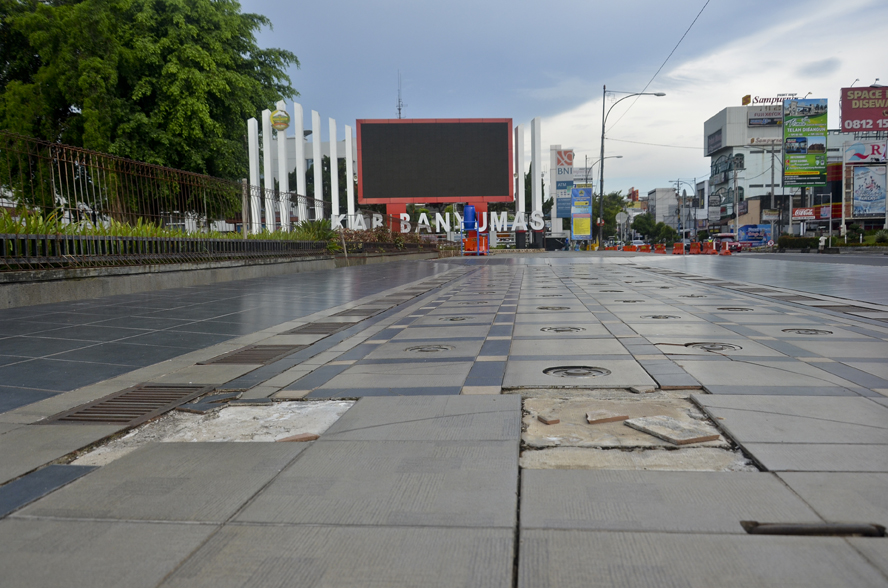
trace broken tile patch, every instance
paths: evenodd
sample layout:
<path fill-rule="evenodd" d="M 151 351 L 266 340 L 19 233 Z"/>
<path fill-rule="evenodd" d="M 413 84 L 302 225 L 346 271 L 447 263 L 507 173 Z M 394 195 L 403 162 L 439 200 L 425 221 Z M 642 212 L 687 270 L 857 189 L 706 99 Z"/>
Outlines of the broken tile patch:
<path fill-rule="evenodd" d="M 110 441 L 77 458 L 73 465 L 105 465 L 145 445 L 160 442 L 273 442 L 300 434 L 321 435 L 353 405 L 354 401 L 315 401 L 311 402 L 275 402 L 266 405 L 252 406 L 229 406 L 215 412 L 204 414 L 172 412 L 132 430 L 124 436 Z"/>

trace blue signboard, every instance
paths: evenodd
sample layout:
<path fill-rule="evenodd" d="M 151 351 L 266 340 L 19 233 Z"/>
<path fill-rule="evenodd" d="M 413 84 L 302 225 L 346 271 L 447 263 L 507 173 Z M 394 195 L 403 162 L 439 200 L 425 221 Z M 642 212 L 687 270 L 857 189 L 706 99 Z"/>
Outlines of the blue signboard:
<path fill-rule="evenodd" d="M 744 243 L 750 243 L 754 246 L 762 246 L 767 244 L 771 239 L 771 224 L 760 224 L 758 225 L 745 225 L 739 228 L 739 242 Z"/>
<path fill-rule="evenodd" d="M 575 188 L 571 190 L 571 206 L 570 210 L 571 226 L 571 240 L 592 240 L 592 235 L 591 231 L 592 227 L 592 188 Z"/>

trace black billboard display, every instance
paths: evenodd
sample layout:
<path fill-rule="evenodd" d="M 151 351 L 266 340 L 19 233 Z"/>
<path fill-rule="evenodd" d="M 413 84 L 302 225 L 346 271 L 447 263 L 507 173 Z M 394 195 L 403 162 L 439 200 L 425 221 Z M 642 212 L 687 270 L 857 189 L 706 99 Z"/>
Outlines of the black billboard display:
<path fill-rule="evenodd" d="M 391 120 L 357 120 L 359 203 L 418 203 L 511 201 L 513 197 L 512 154 L 512 119 L 474 119 L 428 120 L 395 119 Z"/>

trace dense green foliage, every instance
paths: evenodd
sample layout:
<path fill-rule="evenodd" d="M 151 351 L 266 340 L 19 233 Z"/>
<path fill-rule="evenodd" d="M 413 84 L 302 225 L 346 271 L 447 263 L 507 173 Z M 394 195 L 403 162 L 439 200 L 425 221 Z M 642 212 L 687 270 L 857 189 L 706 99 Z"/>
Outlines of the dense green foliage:
<path fill-rule="evenodd" d="M 20 134 L 105 152 L 155 164 L 227 178 L 242 178 L 246 169 L 245 121 L 280 99 L 297 95 L 284 70 L 299 61 L 286 50 L 260 48 L 256 43 L 255 32 L 271 23 L 265 16 L 241 13 L 239 4 L 233 0 L 0 0 L 0 127 Z"/>
<path fill-rule="evenodd" d="M 650 213 L 647 213 L 636 216 L 632 223 L 631 228 L 642 235 L 648 240 L 653 243 L 662 243 L 671 244 L 678 240 L 679 236 L 675 229 L 662 222 L 655 223 L 654 218 Z"/>

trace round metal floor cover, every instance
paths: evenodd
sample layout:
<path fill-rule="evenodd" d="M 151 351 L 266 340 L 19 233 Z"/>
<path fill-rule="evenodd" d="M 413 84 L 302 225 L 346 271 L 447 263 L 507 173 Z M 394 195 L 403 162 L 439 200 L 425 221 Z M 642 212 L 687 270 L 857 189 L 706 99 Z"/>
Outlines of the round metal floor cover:
<path fill-rule="evenodd" d="M 574 332 L 578 332 L 585 331 L 585 328 L 568 326 L 551 326 L 549 327 L 544 327 L 540 329 L 543 332 L 552 332 L 559 333 Z"/>
<path fill-rule="evenodd" d="M 497 294 L 497 292 L 495 291 L 482 291 L 480 292 L 477 293 L 483 295 L 492 294 Z"/>
<path fill-rule="evenodd" d="M 834 333 L 832 331 L 815 329 L 793 328 L 783 329 L 782 332 L 795 334 L 806 335 L 830 335 Z"/>
<path fill-rule="evenodd" d="M 453 317 L 445 317 L 439 318 L 439 321 L 455 322 L 459 322 L 463 321 L 468 320 L 468 317 L 464 317 L 457 316 Z"/>
<path fill-rule="evenodd" d="M 751 311 L 755 310 L 751 308 L 739 307 L 719 307 L 716 309 L 722 311 L 735 312 L 739 312 Z"/>
<path fill-rule="evenodd" d="M 673 315 L 642 315 L 640 318 L 652 319 L 663 320 L 678 319 L 682 317 Z"/>
<path fill-rule="evenodd" d="M 488 301 L 469 301 L 465 302 L 460 302 L 457 304 L 466 306 L 479 305 L 483 305 L 488 304 Z"/>
<path fill-rule="evenodd" d="M 605 293 L 621 293 L 624 291 L 620 290 L 603 290 L 600 292 Z"/>
<path fill-rule="evenodd" d="M 692 295 L 680 295 L 680 297 L 691 298 L 703 298 L 708 296 L 702 295 L 690 294 Z"/>
<path fill-rule="evenodd" d="M 717 342 L 694 342 L 690 343 L 686 343 L 685 347 L 698 349 L 706 351 L 720 352 L 721 351 L 737 351 L 742 349 L 741 346 L 732 344 Z"/>
<path fill-rule="evenodd" d="M 559 366 L 548 368 L 542 371 L 547 375 L 556 377 L 573 378 L 589 378 L 610 375 L 611 371 L 605 368 L 585 366 Z"/>
<path fill-rule="evenodd" d="M 404 350 L 410 352 L 423 353 L 432 353 L 445 351 L 449 351 L 454 349 L 454 347 L 449 345 L 424 345 L 420 346 L 409 347 Z"/>
<path fill-rule="evenodd" d="M 542 310 L 549 310 L 553 311 L 568 310 L 569 308 L 570 307 L 556 306 L 539 306 L 541 307 L 537 307 L 537 309 Z"/>
<path fill-rule="evenodd" d="M 554 286 L 544 286 L 539 289 L 556 289 L 556 287 Z"/>
<path fill-rule="evenodd" d="M 540 297 L 561 297 L 564 295 L 558 294 L 548 294 L 544 295 L 540 295 Z"/>
<path fill-rule="evenodd" d="M 640 303 L 645 301 L 643 300 L 621 300 L 617 302 L 626 303 Z"/>

